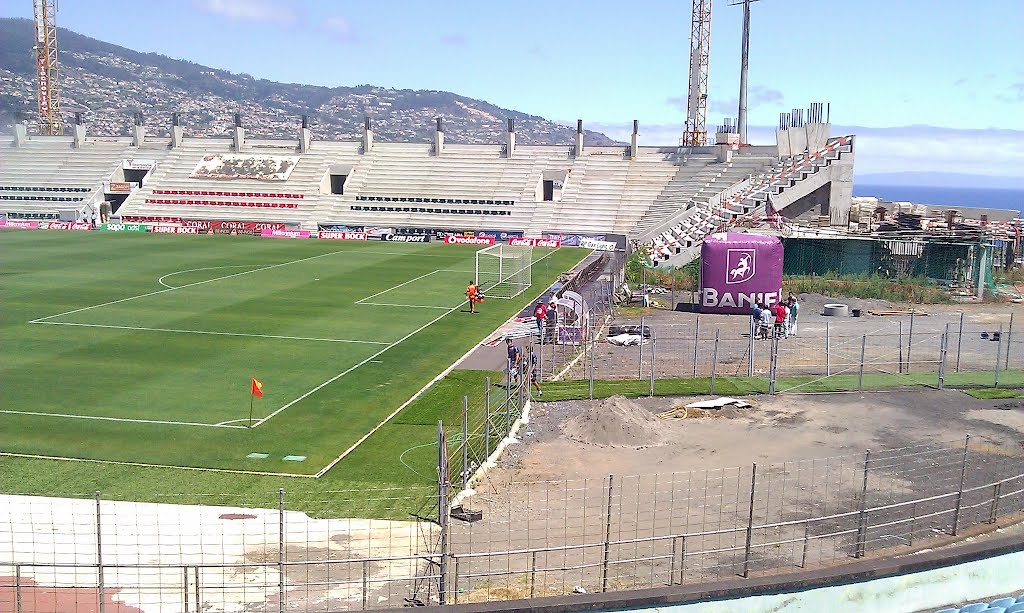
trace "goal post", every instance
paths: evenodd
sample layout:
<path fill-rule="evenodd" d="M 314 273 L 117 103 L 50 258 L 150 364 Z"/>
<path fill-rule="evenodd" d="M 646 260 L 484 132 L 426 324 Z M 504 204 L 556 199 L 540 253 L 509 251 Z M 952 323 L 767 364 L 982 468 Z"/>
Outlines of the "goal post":
<path fill-rule="evenodd" d="M 498 298 L 514 298 L 528 289 L 532 283 L 532 246 L 513 246 L 502 244 L 496 244 L 476 251 L 475 277 L 476 283 L 485 297 Z"/>

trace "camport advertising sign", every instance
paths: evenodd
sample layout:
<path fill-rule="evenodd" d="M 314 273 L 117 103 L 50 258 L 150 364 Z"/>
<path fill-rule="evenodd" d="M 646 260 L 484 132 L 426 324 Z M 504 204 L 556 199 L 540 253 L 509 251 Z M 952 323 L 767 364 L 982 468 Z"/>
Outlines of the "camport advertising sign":
<path fill-rule="evenodd" d="M 708 236 L 701 247 L 701 274 L 700 311 L 706 313 L 735 314 L 749 315 L 755 303 L 771 305 L 781 302 L 782 294 L 783 246 L 778 237 L 733 233 L 719 233 Z"/>
<path fill-rule="evenodd" d="M 425 243 L 430 242 L 432 236 L 424 234 L 404 234 L 387 233 L 380 235 L 380 240 L 390 242 L 417 243 Z"/>

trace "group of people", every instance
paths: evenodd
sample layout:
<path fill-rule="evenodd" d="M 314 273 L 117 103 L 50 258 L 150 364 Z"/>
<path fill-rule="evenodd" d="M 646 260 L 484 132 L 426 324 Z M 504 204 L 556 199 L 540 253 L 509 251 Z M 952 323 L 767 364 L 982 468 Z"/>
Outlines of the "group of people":
<path fill-rule="evenodd" d="M 542 390 L 539 384 L 539 375 L 538 370 L 540 365 L 538 357 L 534 349 L 533 345 L 527 346 L 528 356 L 524 357 L 524 352 L 514 343 L 512 338 L 507 338 L 506 343 L 508 366 L 508 376 L 510 384 L 517 381 L 525 358 L 529 372 L 530 384 L 537 392 L 537 397 L 542 396 Z"/>
<path fill-rule="evenodd" d="M 796 297 L 791 293 L 787 300 L 770 306 L 766 304 L 755 304 L 752 310 L 752 317 L 755 328 L 755 338 L 766 340 L 772 335 L 776 338 L 786 338 L 797 333 L 797 323 L 800 306 Z"/>

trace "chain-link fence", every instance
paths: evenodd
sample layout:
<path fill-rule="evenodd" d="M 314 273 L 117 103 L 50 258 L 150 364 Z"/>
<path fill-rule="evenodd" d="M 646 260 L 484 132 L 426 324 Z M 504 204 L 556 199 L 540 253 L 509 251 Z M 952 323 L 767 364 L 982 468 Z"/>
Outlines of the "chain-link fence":
<path fill-rule="evenodd" d="M 762 332 L 749 318 L 679 313 L 673 320 L 665 317 L 615 318 L 592 335 L 578 360 L 563 378 L 579 380 L 649 379 L 652 396 L 657 382 L 673 379 L 707 379 L 702 391 L 715 393 L 714 383 L 726 378 L 739 380 L 747 391 L 779 393 L 821 392 L 925 386 L 965 385 L 984 386 L 1017 385 L 1024 383 L 1024 334 L 1012 314 L 987 317 L 988 323 L 967 322 L 962 313 L 863 319 L 841 318 L 829 321 L 824 318 L 799 325 L 793 334 L 778 333 L 773 329 Z M 635 336 L 626 347 L 618 344 L 621 333 Z"/>
<path fill-rule="evenodd" d="M 866 556 L 901 554 L 997 521 L 1011 522 L 1024 517 L 1024 457 L 1020 449 L 973 442 L 968 437 L 883 451 L 745 467 L 599 479 L 533 483 L 508 482 L 500 473 L 477 475 L 467 484 L 476 489 L 471 511 L 449 505 L 458 501 L 464 470 L 451 468 L 466 447 L 460 444 L 441 446 L 437 487 L 322 492 L 322 500 L 302 500 L 305 508 L 330 508 L 343 498 L 375 498 L 405 508 L 412 499 L 437 501 L 421 517 L 405 521 L 316 518 L 317 513 L 290 511 L 288 494 L 235 507 L 178 505 L 170 495 L 166 504 L 108 501 L 99 496 L 76 500 L 25 495 L 5 496 L 0 508 L 0 610 L 39 613 L 115 611 L 122 603 L 151 611 L 197 612 L 212 610 L 271 612 L 382 608 L 627 589 L 762 575 L 798 568 L 819 568 Z"/>

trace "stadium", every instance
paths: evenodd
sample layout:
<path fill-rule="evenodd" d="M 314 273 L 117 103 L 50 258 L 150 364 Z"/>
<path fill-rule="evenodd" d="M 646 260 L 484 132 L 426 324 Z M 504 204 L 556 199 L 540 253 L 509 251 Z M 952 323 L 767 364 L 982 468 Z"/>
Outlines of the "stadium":
<path fill-rule="evenodd" d="M 447 143 L 441 117 L 433 125 L 433 142 L 384 142 L 366 116 L 360 139 L 315 140 L 308 117 L 296 115 L 294 139 L 259 135 L 236 113 L 230 139 L 188 136 L 176 113 L 166 137 L 149 134 L 142 113 L 135 113 L 131 136 L 95 134 L 82 116 L 54 131 L 43 116 L 0 140 L 0 244 L 4 253 L 3 406 L 0 407 L 0 610 L 21 612 L 337 611 L 423 606 L 460 610 L 1024 611 L 1024 337 L 1019 302 L 1000 301 L 995 274 L 1012 269 L 1020 252 L 1020 218 L 888 204 L 851 197 L 857 135 L 833 133 L 830 105 L 816 102 L 781 114 L 773 143 L 747 143 L 745 108 L 737 121 L 706 131 L 699 28 L 710 28 L 710 2 L 695 1 L 688 125 L 676 145 L 643 142 L 635 120 L 628 145 L 587 144 L 582 119 L 573 144 L 517 145 L 517 126 L 511 118 L 501 143 Z M 919 292 L 943 292 L 939 305 L 885 304 L 800 290 L 800 329 L 760 339 L 748 313 L 754 304 L 783 302 L 783 274 L 848 284 L 842 274 L 937 281 Z M 714 286 L 710 266 L 744 278 Z"/>

